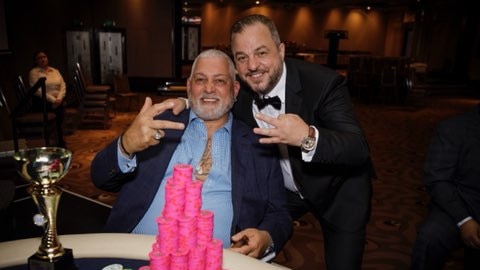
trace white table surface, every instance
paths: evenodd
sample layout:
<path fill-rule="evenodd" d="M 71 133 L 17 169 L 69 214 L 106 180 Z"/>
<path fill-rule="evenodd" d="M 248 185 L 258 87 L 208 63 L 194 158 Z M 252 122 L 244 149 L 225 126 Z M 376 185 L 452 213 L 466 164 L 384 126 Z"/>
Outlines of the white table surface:
<path fill-rule="evenodd" d="M 72 249 L 74 258 L 112 258 L 135 259 L 148 260 L 148 255 L 155 240 L 155 236 L 134 234 L 110 233 L 97 233 L 95 234 L 82 234 L 60 235 L 59 239 L 63 247 Z M 0 242 L 0 268 L 10 266 L 26 264 L 28 257 L 32 255 L 37 251 L 42 238 L 30 238 L 5 242 Z M 223 268 L 230 270 L 243 270 L 247 269 L 264 270 L 269 270 L 290 269 L 279 265 L 266 263 L 247 256 L 224 249 L 223 256 Z"/>

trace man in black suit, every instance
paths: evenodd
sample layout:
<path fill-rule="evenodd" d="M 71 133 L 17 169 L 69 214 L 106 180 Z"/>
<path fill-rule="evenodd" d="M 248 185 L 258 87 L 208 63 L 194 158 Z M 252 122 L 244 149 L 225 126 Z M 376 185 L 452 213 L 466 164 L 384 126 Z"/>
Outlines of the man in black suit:
<path fill-rule="evenodd" d="M 355 116 L 345 78 L 334 71 L 320 65 L 293 59 L 285 59 L 285 46 L 280 40 L 278 32 L 272 20 L 262 15 L 250 15 L 234 23 L 231 29 L 231 47 L 237 73 L 243 84 L 234 107 L 234 115 L 254 127 L 254 132 L 264 136 L 259 142 L 269 144 L 278 144 L 281 154 L 282 171 L 284 176 L 284 183 L 288 191 L 289 209 L 293 219 L 297 219 L 306 213 L 311 211 L 321 224 L 325 243 L 325 258 L 328 269 L 337 270 L 346 269 L 360 269 L 366 237 L 366 226 L 370 213 L 372 164 L 370 158 L 368 145 L 361 127 Z"/>
<path fill-rule="evenodd" d="M 418 233 L 412 253 L 412 269 L 418 270 L 431 269 L 442 269 L 453 251 L 464 246 L 464 261 L 465 269 L 480 269 L 480 154 L 480 104 L 473 109 L 461 115 L 450 118 L 440 123 L 433 137 L 424 169 L 424 179 L 431 201 L 428 215 Z"/>

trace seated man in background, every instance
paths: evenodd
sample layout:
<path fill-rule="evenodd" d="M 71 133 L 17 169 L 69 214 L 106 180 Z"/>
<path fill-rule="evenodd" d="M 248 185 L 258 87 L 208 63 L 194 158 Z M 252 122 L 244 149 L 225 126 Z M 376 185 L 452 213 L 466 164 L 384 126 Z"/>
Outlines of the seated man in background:
<path fill-rule="evenodd" d="M 46 77 L 45 85 L 46 89 L 47 109 L 48 112 L 53 112 L 56 116 L 58 146 L 66 148 L 66 143 L 64 139 L 63 129 L 63 125 L 65 110 L 63 103 L 66 95 L 66 84 L 59 70 L 50 66 L 47 54 L 41 50 L 35 52 L 33 57 L 35 66 L 29 72 L 29 83 L 30 87 L 33 87 L 40 77 Z M 33 106 L 35 111 L 43 111 L 43 105 L 41 97 L 41 89 L 38 89 L 32 101 Z"/>
<path fill-rule="evenodd" d="M 232 249 L 243 254 L 258 258 L 266 254 L 270 250 L 279 252 L 291 235 L 292 223 L 286 207 L 286 201 L 280 165 L 274 148 L 260 144 L 258 135 L 242 122 L 233 119 L 230 111 L 234 103 L 239 90 L 239 84 L 235 79 L 235 68 L 229 56 L 219 50 L 206 50 L 198 56 L 192 66 L 192 70 L 187 82 L 187 92 L 191 109 L 183 111 L 180 115 L 174 116 L 171 111 L 174 103 L 170 101 L 152 105 L 152 100 L 148 96 L 143 107 L 128 129 L 118 138 L 95 156 L 91 166 L 91 175 L 95 186 L 108 191 L 120 192 L 106 224 L 106 230 L 112 232 L 129 232 L 156 235 L 158 231 L 155 219 L 160 215 L 164 205 L 165 186 L 166 178 L 172 175 L 174 164 L 184 163 L 203 170 L 196 170 L 196 177 L 204 182 L 202 191 L 203 209 L 208 209 L 214 212 L 214 237 L 222 240 L 225 248 L 238 241 L 244 236 L 248 236 L 249 242 L 241 247 Z M 211 153 L 211 159 L 204 156 L 204 150 Z M 211 163 L 211 167 L 201 167 L 202 163 Z"/>
<path fill-rule="evenodd" d="M 443 269 L 450 256 L 454 251 L 463 247 L 465 251 L 464 269 L 480 269 L 480 105 L 477 105 L 474 109 L 463 114 L 446 120 L 439 124 L 433 138 L 427 158 L 424 171 L 427 190 L 431 197 L 431 202 L 428 215 L 418 233 L 412 252 L 412 269 L 438 270 Z"/>

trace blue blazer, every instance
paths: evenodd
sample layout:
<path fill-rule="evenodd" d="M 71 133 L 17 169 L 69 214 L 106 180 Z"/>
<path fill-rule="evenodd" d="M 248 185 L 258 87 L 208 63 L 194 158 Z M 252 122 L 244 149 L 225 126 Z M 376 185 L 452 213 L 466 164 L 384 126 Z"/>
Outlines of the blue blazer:
<path fill-rule="evenodd" d="M 262 145 L 258 143 L 259 137 L 253 133 L 251 128 L 238 120 L 234 120 L 232 127 L 231 159 L 232 163 L 232 190 L 233 216 L 231 233 L 248 228 L 257 228 L 269 232 L 275 245 L 275 251 L 279 251 L 290 237 L 292 232 L 292 222 L 287 209 L 282 173 L 275 148 L 268 145 Z M 93 183 L 99 188 L 111 192 L 119 192 L 118 196 L 105 226 L 105 230 L 111 232 L 131 232 L 144 215 L 152 201 L 160 185 L 172 156 L 183 134 L 184 130 L 165 130 L 165 136 L 158 145 L 152 146 L 136 154 L 137 162 L 137 167 L 135 171 L 130 173 L 122 173 L 117 162 L 117 148 L 118 139 L 96 154 L 91 165 L 91 175 Z M 155 118 L 182 122 L 188 124 L 189 110 L 185 110 L 179 117 L 167 112 Z"/>

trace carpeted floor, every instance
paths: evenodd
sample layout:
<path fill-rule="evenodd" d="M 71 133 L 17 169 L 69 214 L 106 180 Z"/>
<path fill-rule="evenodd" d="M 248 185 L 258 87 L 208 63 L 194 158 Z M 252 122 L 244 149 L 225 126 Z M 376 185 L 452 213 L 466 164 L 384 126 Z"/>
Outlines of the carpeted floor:
<path fill-rule="evenodd" d="M 365 255 L 362 269 L 394 270 L 409 269 L 411 248 L 415 238 L 416 230 L 426 213 L 428 198 L 422 186 L 422 168 L 433 128 L 439 120 L 464 111 L 480 103 L 479 99 L 464 97 L 425 96 L 412 99 L 404 106 L 393 106 L 355 103 L 356 111 L 366 133 L 370 146 L 378 177 L 373 183 L 374 188 L 371 220 L 368 226 L 368 231 Z M 64 188 L 110 205 L 115 201 L 115 195 L 98 190 L 91 183 L 89 173 L 89 165 L 95 153 L 116 137 L 135 118 L 135 112 L 118 112 L 112 120 L 112 125 L 108 130 L 98 129 L 78 129 L 66 137 L 69 148 L 74 151 L 73 163 L 69 173 L 61 182 Z M 283 251 L 275 260 L 278 263 L 293 269 L 325 269 L 324 264 L 321 232 L 317 223 L 309 214 L 294 223 L 294 235 Z M 461 269 L 461 253 L 457 253 L 449 263 L 447 269 Z"/>

